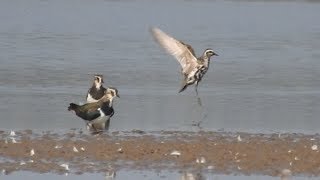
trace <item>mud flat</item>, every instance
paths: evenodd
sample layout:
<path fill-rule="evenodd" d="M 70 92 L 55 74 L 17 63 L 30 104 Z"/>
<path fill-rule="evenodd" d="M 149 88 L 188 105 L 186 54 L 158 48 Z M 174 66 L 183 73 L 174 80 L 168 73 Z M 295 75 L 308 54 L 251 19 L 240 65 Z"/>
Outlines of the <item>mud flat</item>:
<path fill-rule="evenodd" d="M 61 174 L 68 172 L 79 174 L 90 172 L 98 172 L 115 171 L 120 169 L 163 170 L 197 170 L 228 174 L 232 173 L 248 175 L 255 174 L 277 176 L 282 169 L 290 169 L 294 175 L 311 176 L 318 176 L 320 172 L 320 135 L 288 134 L 259 134 L 214 132 L 145 132 L 141 131 L 123 132 L 113 132 L 97 135 L 84 134 L 81 130 L 71 130 L 65 133 L 47 132 L 34 132 L 30 130 L 22 130 L 14 133 L 7 131 L 0 131 L 0 168 L 5 175 L 15 171 L 29 171 L 43 173 L 49 172 Z"/>

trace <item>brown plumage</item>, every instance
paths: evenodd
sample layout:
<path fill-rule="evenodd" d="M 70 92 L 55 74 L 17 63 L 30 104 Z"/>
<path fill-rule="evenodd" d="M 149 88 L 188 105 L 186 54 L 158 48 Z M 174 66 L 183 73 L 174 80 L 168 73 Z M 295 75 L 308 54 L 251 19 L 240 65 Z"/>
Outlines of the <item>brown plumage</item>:
<path fill-rule="evenodd" d="M 181 72 L 184 77 L 181 88 L 179 91 L 180 92 L 184 91 L 189 85 L 196 84 L 195 88 L 197 95 L 198 93 L 197 88 L 199 83 L 204 75 L 207 71 L 209 67 L 210 61 L 210 57 L 216 55 L 212 49 L 206 49 L 203 54 L 203 55 L 197 58 L 193 49 L 190 45 L 176 39 L 165 33 L 161 30 L 157 28 L 151 28 L 151 32 L 155 40 L 170 54 L 175 57 L 178 62 L 180 63 L 181 67 Z"/>

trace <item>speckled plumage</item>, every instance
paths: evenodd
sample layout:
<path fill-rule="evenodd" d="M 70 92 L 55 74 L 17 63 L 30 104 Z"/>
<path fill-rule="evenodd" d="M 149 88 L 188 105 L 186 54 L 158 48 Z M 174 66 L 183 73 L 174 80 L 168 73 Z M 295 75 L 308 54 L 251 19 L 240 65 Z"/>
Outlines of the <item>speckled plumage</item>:
<path fill-rule="evenodd" d="M 151 28 L 151 32 L 154 38 L 167 52 L 175 57 L 181 66 L 181 73 L 183 74 L 184 78 L 182 82 L 182 85 L 179 91 L 180 92 L 184 91 L 189 85 L 195 84 L 195 90 L 198 95 L 197 88 L 198 84 L 202 79 L 204 75 L 208 69 L 210 64 L 210 60 L 211 56 L 218 55 L 210 49 L 206 49 L 203 54 L 203 55 L 197 58 L 193 49 L 191 46 L 168 35 L 161 30 L 157 28 Z"/>

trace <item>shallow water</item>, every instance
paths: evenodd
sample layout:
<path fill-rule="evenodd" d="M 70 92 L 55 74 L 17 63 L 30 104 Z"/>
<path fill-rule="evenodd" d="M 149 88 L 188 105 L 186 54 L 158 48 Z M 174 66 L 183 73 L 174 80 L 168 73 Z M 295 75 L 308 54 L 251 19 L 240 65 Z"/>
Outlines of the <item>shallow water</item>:
<path fill-rule="evenodd" d="M 140 129 L 145 131 L 172 130 L 192 131 L 198 129 L 192 126 L 193 121 L 203 120 L 201 126 L 206 131 L 224 130 L 228 131 L 263 132 L 317 133 L 320 128 L 320 60 L 320 24 L 318 20 L 320 16 L 320 4 L 315 1 L 201 1 L 169 1 L 141 0 L 137 1 L 73 0 L 30 0 L 26 1 L 14 0 L 5 0 L 0 2 L 0 115 L 0 129 L 64 130 L 72 128 L 84 128 L 84 123 L 67 110 L 67 104 L 84 102 L 86 93 L 92 81 L 92 74 L 99 73 L 104 75 L 107 86 L 118 87 L 121 98 L 116 100 L 115 107 L 116 113 L 112 120 L 110 130 L 117 131 Z M 219 56 L 213 59 L 210 69 L 199 86 L 203 107 L 198 107 L 193 87 L 178 95 L 181 78 L 177 61 L 163 51 L 152 39 L 148 29 L 153 26 L 157 26 L 175 37 L 192 45 L 198 55 L 207 47 L 212 47 Z M 165 173 L 165 178 L 150 172 L 133 175 L 126 171 L 116 177 L 124 180 L 129 176 L 135 179 L 169 179 L 178 177 L 178 173 Z M 25 176 L 56 179 L 57 175 L 45 174 L 45 175 L 22 172 L 4 177 L 8 179 L 20 179 Z M 210 175 L 211 179 L 272 179 L 271 177 Z M 79 176 L 69 175 L 67 179 L 85 179 L 89 176 L 104 179 L 99 173 Z"/>
<path fill-rule="evenodd" d="M 69 102 L 83 102 L 86 92 L 91 84 L 93 73 L 104 73 L 106 85 L 114 86 L 119 89 L 121 97 L 115 104 L 116 113 L 111 124 L 111 130 L 130 130 L 134 129 L 151 130 L 192 130 L 191 121 L 203 119 L 202 127 L 206 130 L 222 129 L 233 131 L 278 131 L 315 133 L 319 130 L 320 102 L 320 23 L 314 20 L 320 18 L 319 4 L 302 1 L 294 2 L 263 2 L 203 1 L 199 2 L 167 1 L 146 1 L 124 2 L 94 0 L 94 1 L 77 0 L 65 1 L 38 0 L 22 1 L 1 1 L 0 12 L 0 55 L 1 59 L 0 74 L 0 97 L 1 129 L 57 129 L 84 128 L 82 121 L 66 110 Z M 181 40 L 193 45 L 198 55 L 207 47 L 212 47 L 220 56 L 213 59 L 211 67 L 199 88 L 203 109 L 197 105 L 193 87 L 182 93 L 178 94 L 180 82 L 179 66 L 173 57 L 166 54 L 153 40 L 148 29 L 152 26 L 157 26 Z"/>
<path fill-rule="evenodd" d="M 16 180 L 24 178 L 45 179 L 49 180 L 62 179 L 60 180 L 69 179 L 75 179 L 79 180 L 92 178 L 90 179 L 104 180 L 106 179 L 104 174 L 100 173 L 88 173 L 80 175 L 67 174 L 65 175 L 58 175 L 46 173 L 47 174 L 37 174 L 29 172 L 18 172 L 20 173 L 15 173 L 9 176 L 4 176 L 3 174 L 4 179 L 11 180 Z M 184 172 L 179 173 L 167 171 L 156 172 L 144 171 L 121 171 L 116 173 L 115 179 L 120 180 L 125 180 L 130 179 L 134 180 L 145 179 L 176 179 L 176 180 L 180 179 Z M 222 180 L 226 179 L 231 180 L 273 180 L 280 179 L 274 177 L 253 175 L 249 176 L 237 175 L 238 176 L 232 175 L 208 174 L 202 174 L 198 177 L 204 178 L 202 179 Z M 304 180 L 306 179 L 311 180 L 317 178 L 309 177 L 295 177 L 296 180 Z M 195 178 L 196 173 L 193 173 Z"/>

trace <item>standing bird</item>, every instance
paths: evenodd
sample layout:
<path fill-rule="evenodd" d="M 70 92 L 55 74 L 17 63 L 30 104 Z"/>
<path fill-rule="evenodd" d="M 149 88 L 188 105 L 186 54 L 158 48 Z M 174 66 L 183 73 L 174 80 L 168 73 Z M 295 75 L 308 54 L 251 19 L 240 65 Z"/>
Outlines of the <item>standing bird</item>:
<path fill-rule="evenodd" d="M 151 28 L 151 32 L 156 41 L 170 54 L 174 56 L 177 59 L 181 66 L 181 72 L 184 77 L 181 88 L 180 87 L 179 93 L 183 91 L 190 85 L 195 84 L 195 91 L 198 96 L 198 92 L 197 90 L 198 84 L 202 79 L 202 78 L 207 71 L 209 67 L 210 61 L 211 56 L 219 56 L 211 49 L 206 49 L 203 54 L 203 55 L 197 58 L 192 47 L 189 45 L 172 37 L 165 33 L 161 30 L 157 28 Z"/>
<path fill-rule="evenodd" d="M 92 87 L 88 90 L 86 98 L 87 102 L 87 103 L 96 102 L 103 97 L 105 92 L 106 88 L 104 88 L 102 84 L 104 83 L 103 79 L 103 75 L 97 75 L 99 74 L 95 75 L 94 76 L 94 81 Z"/>
<path fill-rule="evenodd" d="M 119 97 L 118 90 L 115 88 L 109 87 L 106 91 L 105 89 L 104 95 L 99 101 L 91 103 L 87 103 L 83 105 L 78 105 L 70 102 L 70 106 L 68 108 L 69 111 L 74 111 L 76 115 L 86 121 L 87 125 L 88 128 L 97 132 L 102 131 L 106 129 L 106 122 L 107 124 L 110 122 L 110 118 L 114 115 L 113 102 L 113 98 L 117 96 L 118 97 Z"/>

